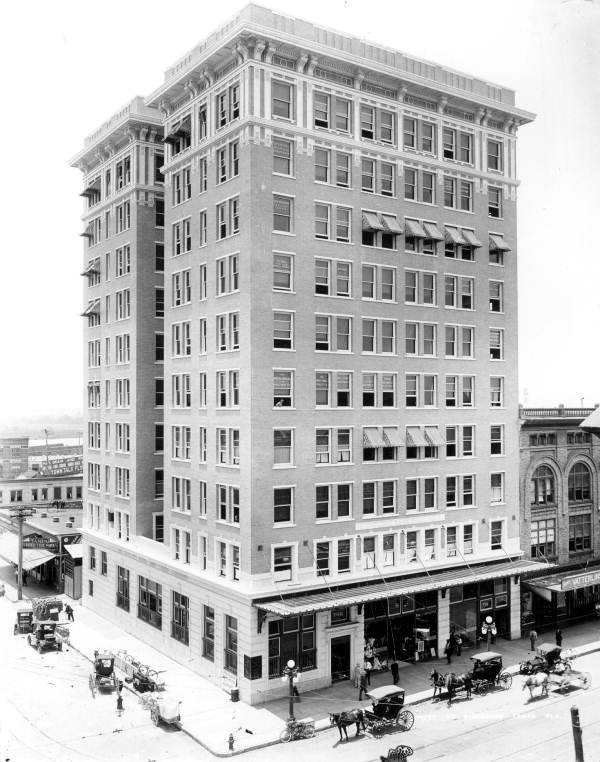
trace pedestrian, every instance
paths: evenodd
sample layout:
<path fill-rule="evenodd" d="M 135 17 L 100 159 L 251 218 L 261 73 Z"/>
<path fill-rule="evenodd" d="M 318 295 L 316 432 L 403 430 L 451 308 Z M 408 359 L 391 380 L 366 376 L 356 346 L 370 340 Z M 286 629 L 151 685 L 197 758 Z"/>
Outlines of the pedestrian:
<path fill-rule="evenodd" d="M 367 685 L 370 686 L 371 684 L 371 675 L 372 665 L 370 661 L 366 660 L 364 666 L 364 668 L 366 676 Z"/>
<path fill-rule="evenodd" d="M 123 698 L 120 692 L 117 696 L 116 707 L 117 714 L 120 716 L 124 710 L 123 702 Z"/>
<path fill-rule="evenodd" d="M 296 682 L 293 682 L 293 693 L 294 701 L 298 702 L 301 700 L 300 697 Z"/>
<path fill-rule="evenodd" d="M 458 657 L 460 657 L 462 652 L 462 639 L 460 635 L 456 635 L 455 641 L 456 647 L 456 652 Z"/>
<path fill-rule="evenodd" d="M 452 648 L 451 642 L 450 639 L 448 639 L 445 646 L 444 653 L 446 655 L 447 659 L 447 664 L 451 664 Z"/>
<path fill-rule="evenodd" d="M 363 693 L 367 693 L 368 689 L 368 681 L 367 679 L 368 675 L 368 671 L 362 671 L 360 675 L 359 682 L 359 695 L 358 700 L 361 701 L 363 700 Z"/>
<path fill-rule="evenodd" d="M 68 604 L 65 607 L 65 612 L 67 615 L 69 623 L 74 621 L 74 615 L 72 607 Z"/>
<path fill-rule="evenodd" d="M 562 647 L 562 643 L 563 637 L 562 632 L 561 630 L 557 628 L 556 631 L 555 636 L 556 644 L 558 647 Z"/>
<path fill-rule="evenodd" d="M 395 686 L 399 680 L 399 667 L 397 662 L 395 658 L 394 658 L 391 663 L 390 667 L 393 683 Z"/>
<path fill-rule="evenodd" d="M 538 638 L 538 635 L 534 628 L 530 632 L 529 636 L 530 640 L 530 649 L 532 652 L 535 651 L 537 638 Z"/>

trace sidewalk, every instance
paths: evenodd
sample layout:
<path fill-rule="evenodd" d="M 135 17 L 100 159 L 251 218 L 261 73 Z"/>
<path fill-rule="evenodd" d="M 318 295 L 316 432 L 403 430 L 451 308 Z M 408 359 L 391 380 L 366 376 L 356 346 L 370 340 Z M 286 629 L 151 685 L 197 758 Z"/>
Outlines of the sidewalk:
<path fill-rule="evenodd" d="M 229 733 L 234 735 L 234 754 L 277 743 L 288 714 L 288 699 L 280 699 L 256 706 L 231 702 L 229 694 L 192 671 L 129 635 L 108 621 L 62 595 L 64 601 L 69 600 L 74 610 L 75 622 L 70 624 L 70 646 L 91 660 L 95 649 L 126 650 L 136 658 L 158 670 L 163 670 L 167 688 L 164 695 L 181 701 L 182 730 L 216 756 L 232 756 L 228 746 Z M 310 716 L 316 720 L 317 730 L 329 727 L 328 713 L 359 707 L 358 690 L 351 681 L 342 681 L 322 690 L 302 692 L 302 680 L 299 681 L 300 699 L 294 708 L 298 719 Z M 428 676 L 431 670 L 463 672 L 472 667 L 468 656 L 477 649 L 463 649 L 462 657 L 453 657 L 450 667 L 443 658 L 412 664 L 401 664 L 399 685 L 406 690 L 406 704 L 418 704 L 433 698 Z M 594 618 L 563 629 L 563 646 L 582 654 L 600 650 L 600 621 Z M 518 664 L 529 655 L 529 638 L 510 641 L 499 638 L 492 648 L 503 655 L 505 667 L 513 673 L 518 672 Z M 32 585 L 23 589 L 24 597 L 53 594 L 51 589 Z M 13 601 L 17 598 L 13 579 L 7 579 L 0 566 L 0 580 L 5 583 L 8 598 Z M 391 674 L 387 671 L 372 675 L 372 687 L 391 683 Z M 538 643 L 554 640 L 550 633 L 540 636 Z"/>

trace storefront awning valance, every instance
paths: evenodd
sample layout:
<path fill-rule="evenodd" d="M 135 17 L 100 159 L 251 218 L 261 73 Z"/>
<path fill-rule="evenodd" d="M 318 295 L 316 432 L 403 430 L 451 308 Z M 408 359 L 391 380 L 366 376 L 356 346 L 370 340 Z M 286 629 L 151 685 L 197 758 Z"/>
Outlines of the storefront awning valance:
<path fill-rule="evenodd" d="M 465 245 L 466 243 L 465 239 L 462 236 L 458 229 L 450 226 L 445 226 L 445 238 L 448 243 L 459 245 Z"/>
<path fill-rule="evenodd" d="M 406 237 L 413 238 L 428 238 L 427 234 L 421 225 L 417 220 L 405 219 L 406 232 L 405 233 Z"/>
<path fill-rule="evenodd" d="M 428 239 L 439 241 L 444 241 L 444 236 L 439 229 L 435 223 L 428 222 L 424 222 L 423 227 Z"/>
<path fill-rule="evenodd" d="M 376 427 L 365 427 L 363 430 L 363 447 L 372 448 L 382 448 L 387 446 L 382 436 Z"/>
<path fill-rule="evenodd" d="M 476 580 L 496 579 L 510 575 L 516 575 L 539 570 L 541 563 L 522 559 L 515 559 L 497 564 L 484 564 L 467 568 L 454 569 L 434 574 L 392 579 L 370 585 L 357 585 L 340 589 L 319 590 L 294 597 L 281 597 L 276 600 L 253 600 L 253 606 L 267 612 L 280 616 L 292 616 L 360 604 L 428 591 L 441 589 L 472 582 Z"/>
<path fill-rule="evenodd" d="M 524 584 L 543 596 L 542 591 L 566 592 L 567 591 L 596 585 L 600 585 L 600 568 L 588 569 L 587 571 L 565 572 L 524 580 Z"/>
<path fill-rule="evenodd" d="M 70 544 L 66 544 L 65 548 L 68 554 L 74 559 L 78 559 L 83 557 L 84 545 L 81 543 L 72 543 Z"/>
<path fill-rule="evenodd" d="M 407 445 L 414 447 L 428 447 L 430 443 L 425 437 L 423 432 L 420 427 L 413 426 L 409 426 L 406 430 L 407 438 Z"/>
<path fill-rule="evenodd" d="M 0 557 L 16 565 L 18 564 L 18 536 L 9 532 L 0 535 Z M 49 551 L 42 549 L 23 549 L 23 561 L 22 568 L 28 571 L 41 565 L 54 558 L 55 554 Z"/>
<path fill-rule="evenodd" d="M 500 234 L 495 234 L 489 233 L 490 249 L 494 250 L 503 251 L 509 251 L 511 250 L 504 240 L 503 236 Z"/>
<path fill-rule="evenodd" d="M 480 242 L 472 231 L 464 229 L 461 229 L 461 233 L 467 244 L 468 245 L 474 248 L 478 248 L 482 247 L 482 243 Z"/>

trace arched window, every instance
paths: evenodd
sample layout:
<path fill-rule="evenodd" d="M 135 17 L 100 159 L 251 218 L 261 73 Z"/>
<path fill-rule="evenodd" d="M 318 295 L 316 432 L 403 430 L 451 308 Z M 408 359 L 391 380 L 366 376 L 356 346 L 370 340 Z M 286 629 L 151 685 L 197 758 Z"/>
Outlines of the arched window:
<path fill-rule="evenodd" d="M 532 478 L 533 493 L 532 498 L 532 504 L 550 504 L 555 502 L 555 490 L 554 475 L 551 469 L 547 466 L 540 466 L 535 471 Z"/>
<path fill-rule="evenodd" d="M 568 496 L 569 502 L 578 501 L 591 500 L 591 474 L 589 468 L 583 462 L 577 462 L 571 469 L 568 479 Z"/>

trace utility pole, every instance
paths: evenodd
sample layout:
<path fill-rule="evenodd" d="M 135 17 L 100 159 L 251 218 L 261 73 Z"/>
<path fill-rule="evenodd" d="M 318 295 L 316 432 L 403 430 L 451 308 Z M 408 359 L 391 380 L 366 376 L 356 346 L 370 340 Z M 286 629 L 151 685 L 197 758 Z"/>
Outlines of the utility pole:
<path fill-rule="evenodd" d="M 17 506 L 10 509 L 10 518 L 18 524 L 18 556 L 17 589 L 17 598 L 20 602 L 22 598 L 23 556 L 23 524 L 26 518 L 34 514 L 34 509 L 28 506 Z"/>
<path fill-rule="evenodd" d="M 575 705 L 570 708 L 571 716 L 572 728 L 575 751 L 575 762 L 584 762 L 583 746 L 582 741 L 582 729 L 581 727 L 578 708 Z"/>
<path fill-rule="evenodd" d="M 45 435 L 46 449 L 46 467 L 48 471 L 49 462 L 48 443 L 48 430 L 46 427 L 44 430 Z"/>

